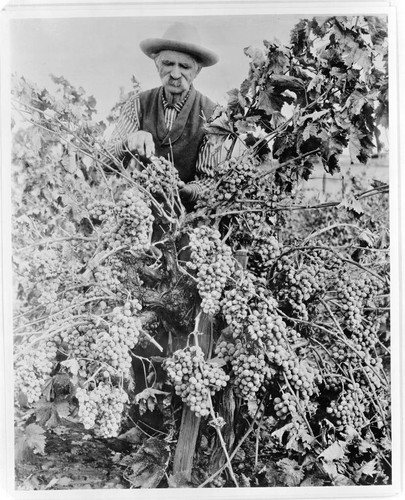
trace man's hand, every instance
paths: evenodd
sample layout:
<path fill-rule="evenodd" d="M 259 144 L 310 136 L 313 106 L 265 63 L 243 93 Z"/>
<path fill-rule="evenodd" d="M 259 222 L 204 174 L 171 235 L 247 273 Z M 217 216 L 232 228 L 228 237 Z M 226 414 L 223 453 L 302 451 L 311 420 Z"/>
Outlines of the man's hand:
<path fill-rule="evenodd" d="M 127 139 L 127 145 L 128 149 L 132 152 L 136 152 L 140 155 L 148 158 L 155 153 L 155 147 L 152 135 L 148 132 L 144 131 L 138 131 L 130 134 Z"/>

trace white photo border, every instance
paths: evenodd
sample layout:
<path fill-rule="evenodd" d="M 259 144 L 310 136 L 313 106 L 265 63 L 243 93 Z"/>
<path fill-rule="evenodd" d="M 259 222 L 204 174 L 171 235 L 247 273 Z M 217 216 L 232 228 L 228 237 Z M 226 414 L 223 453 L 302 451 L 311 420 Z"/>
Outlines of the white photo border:
<path fill-rule="evenodd" d="M 196 489 L 191 492 L 195 499 L 212 498 L 252 499 L 261 498 L 283 499 L 386 498 L 400 498 L 404 493 L 404 438 L 403 434 L 404 404 L 404 343 L 402 339 L 405 323 L 402 305 L 404 305 L 403 286 L 405 275 L 402 257 L 405 246 L 404 227 L 404 209 L 405 175 L 400 172 L 405 159 L 405 120 L 404 97 L 401 93 L 400 82 L 404 83 L 404 32 L 405 18 L 402 0 L 392 1 L 355 1 L 351 2 L 305 1 L 233 1 L 229 0 L 200 2 L 196 0 L 158 1 L 127 1 L 117 2 L 89 0 L 82 2 L 71 0 L 60 1 L 23 0 L 6 3 L 0 12 L 0 71 L 1 111 L 0 120 L 1 186 L 1 248 L 0 281 L 2 285 L 0 306 L 3 334 L 0 350 L 0 386 L 2 398 L 0 426 L 2 450 L 0 465 L 0 492 L 7 498 L 18 500 L 54 499 L 62 500 L 103 499 L 143 499 L 156 498 L 163 494 L 168 499 L 189 498 L 190 489 L 142 490 L 94 490 L 14 491 L 13 391 L 12 320 L 11 277 L 11 206 L 10 185 L 11 133 L 9 129 L 10 117 L 10 73 L 9 69 L 10 39 L 10 21 L 14 19 L 144 16 L 209 16 L 244 15 L 250 13 L 268 15 L 298 14 L 307 15 L 349 15 L 353 14 L 387 15 L 389 20 L 389 95 L 390 109 L 389 146 L 391 249 L 392 369 L 392 389 L 393 439 L 393 481 L 391 486 L 354 487 L 260 488 L 238 489 Z"/>

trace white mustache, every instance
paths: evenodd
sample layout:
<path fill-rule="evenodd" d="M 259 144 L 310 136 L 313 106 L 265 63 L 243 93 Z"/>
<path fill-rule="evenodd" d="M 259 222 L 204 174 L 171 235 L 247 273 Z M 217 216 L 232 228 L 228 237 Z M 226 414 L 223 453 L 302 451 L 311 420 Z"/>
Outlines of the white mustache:
<path fill-rule="evenodd" d="M 170 85 L 178 87 L 181 86 L 182 82 L 181 79 L 175 80 L 171 79 L 170 78 L 168 83 L 170 84 Z"/>

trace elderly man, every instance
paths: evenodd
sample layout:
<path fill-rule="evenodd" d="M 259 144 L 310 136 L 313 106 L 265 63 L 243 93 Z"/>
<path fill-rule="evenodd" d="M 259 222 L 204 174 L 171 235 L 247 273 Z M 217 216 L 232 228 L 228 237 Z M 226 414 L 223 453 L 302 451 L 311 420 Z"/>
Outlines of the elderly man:
<path fill-rule="evenodd" d="M 184 184 L 180 193 L 185 203 L 194 202 L 201 191 L 209 185 L 213 177 L 213 170 L 217 160 L 204 136 L 203 126 L 204 120 L 210 118 L 215 106 L 213 102 L 194 88 L 193 83 L 201 68 L 213 65 L 218 61 L 217 55 L 201 45 L 195 27 L 182 23 L 176 23 L 168 28 L 162 38 L 150 38 L 141 42 L 140 47 L 145 54 L 154 60 L 163 86 L 143 92 L 131 99 L 124 105 L 113 135 L 113 152 L 116 158 L 121 159 L 129 152 L 149 157 L 153 154 L 172 160 Z"/>

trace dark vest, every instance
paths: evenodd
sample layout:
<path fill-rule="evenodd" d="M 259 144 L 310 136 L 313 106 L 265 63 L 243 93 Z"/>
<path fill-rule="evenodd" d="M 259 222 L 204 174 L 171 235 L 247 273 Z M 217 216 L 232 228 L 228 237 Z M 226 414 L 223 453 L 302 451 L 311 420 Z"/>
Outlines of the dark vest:
<path fill-rule="evenodd" d="M 140 129 L 151 133 L 155 143 L 155 154 L 172 160 L 179 173 L 180 179 L 185 182 L 190 182 L 195 178 L 198 153 L 204 134 L 203 130 L 204 118 L 209 119 L 216 105 L 209 99 L 193 88 L 184 106 L 178 115 L 170 132 L 165 124 L 162 96 L 163 88 L 161 87 L 140 93 Z"/>

